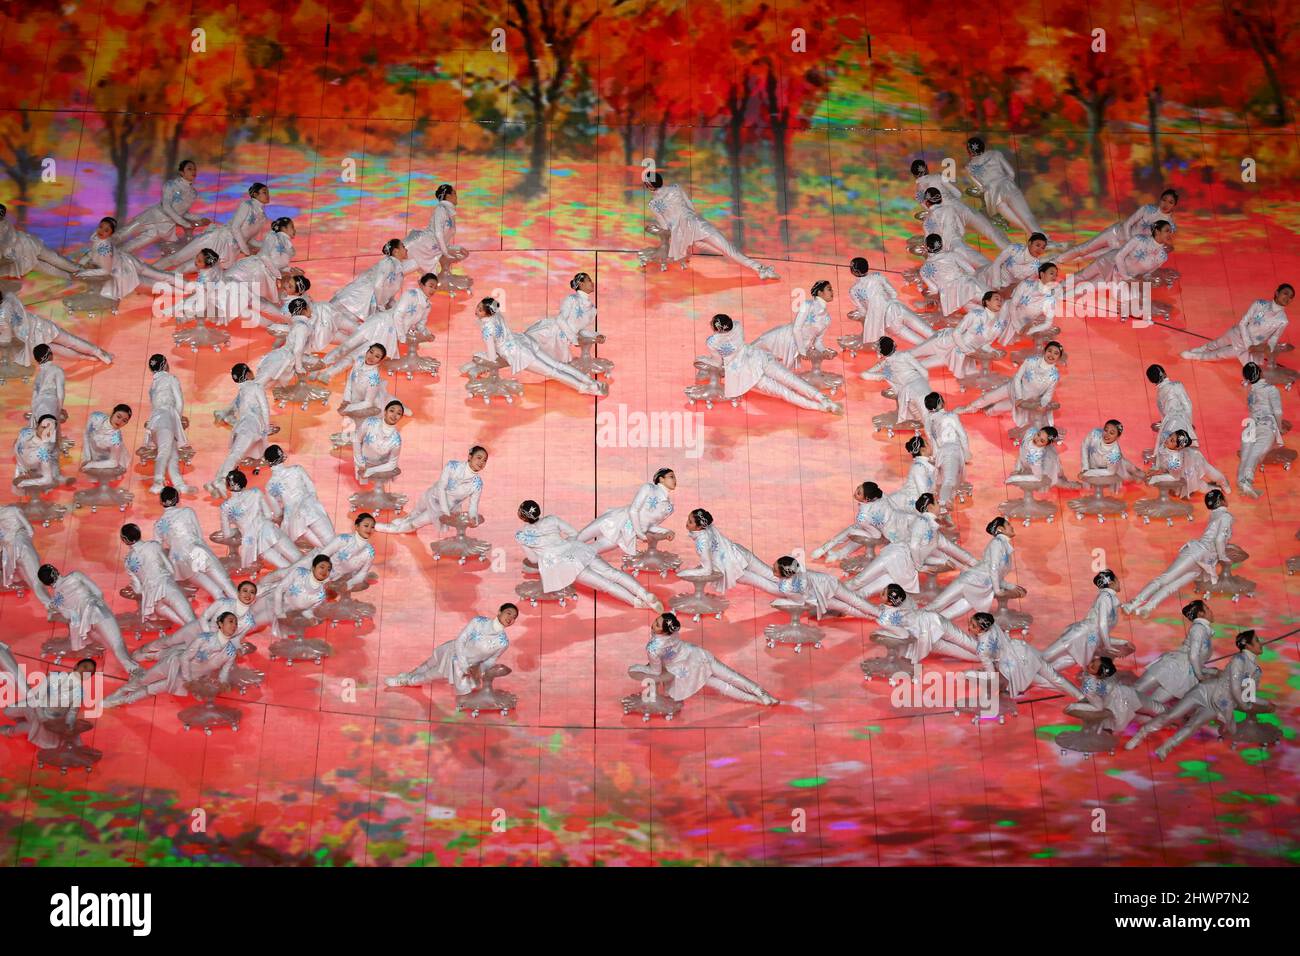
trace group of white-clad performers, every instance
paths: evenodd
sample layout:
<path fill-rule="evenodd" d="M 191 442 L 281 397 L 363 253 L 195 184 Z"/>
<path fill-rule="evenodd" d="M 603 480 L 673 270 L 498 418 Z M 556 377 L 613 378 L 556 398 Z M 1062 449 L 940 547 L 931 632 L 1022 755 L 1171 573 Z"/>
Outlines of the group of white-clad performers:
<path fill-rule="evenodd" d="M 1169 726 L 1160 759 L 1211 720 L 1226 736 L 1260 676 L 1261 640 L 1249 629 L 1215 646 L 1215 612 L 1205 595 L 1182 603 L 1187 639 L 1134 675 L 1122 675 L 1114 661 L 1131 648 L 1113 636 L 1121 612 L 1142 617 L 1180 593 L 1229 572 L 1233 528 L 1228 481 L 1201 449 L 1188 392 L 1158 363 L 1146 370 L 1161 415 L 1150 464 L 1135 463 L 1120 450 L 1124 424 L 1112 418 L 1083 437 L 1077 482 L 1060 460 L 1053 411 L 1066 353 L 1064 264 L 1081 262 L 1080 280 L 1144 281 L 1163 268 L 1172 246 L 1179 195 L 1171 188 L 1089 239 L 1067 246 L 1044 234 L 1006 155 L 971 137 L 965 191 L 917 160 L 911 164 L 925 259 L 914 278 L 927 298 L 909 307 L 892 279 L 858 256 L 849 261 L 852 337 L 876 359 L 860 376 L 889 387 L 912 462 L 900 487 L 870 479 L 850 485 L 856 514 L 843 531 L 810 552 L 809 561 L 835 565 L 869 544 L 868 556 L 842 575 L 808 567 L 791 555 L 760 557 L 731 537 L 704 505 L 688 508 L 685 527 L 699 560 L 695 576 L 709 576 L 718 595 L 746 586 L 805 607 L 810 617 L 859 617 L 907 640 L 907 662 L 950 657 L 992 676 L 1012 699 L 1036 687 L 1106 710 L 1105 729 L 1119 735 L 1136 725 L 1128 747 Z M 229 675 L 254 632 L 294 619 L 311 623 L 325 602 L 374 578 L 375 534 L 410 534 L 458 514 L 477 527 L 490 449 L 471 442 L 403 514 L 364 513 L 340 530 L 286 441 L 276 442 L 267 390 L 295 379 L 342 383 L 342 410 L 357 483 L 382 486 L 399 472 L 405 407 L 386 390 L 383 366 L 423 336 L 433 297 L 467 251 L 455 241 L 459 196 L 451 184 L 438 186 L 429 225 L 384 243 L 378 260 L 326 298 L 294 261 L 294 220 L 269 217 L 270 189 L 256 182 L 225 223 L 197 216 L 196 164 L 186 160 L 163 188 L 161 200 L 125 223 L 103 218 L 84 249 L 65 257 L 14 225 L 0 205 L 0 276 L 25 277 L 32 269 L 78 281 L 113 303 L 180 274 L 193 277 L 194 295 L 175 305 L 172 317 L 228 325 L 227 297 L 201 294 L 235 282 L 254 285 L 261 304 L 253 321 L 273 339 L 259 363 L 232 365 L 229 403 L 205 429 L 191 423 L 182 386 L 162 353 L 133 358 L 149 376 L 144 438 L 152 459 L 151 528 L 133 521 L 119 528 L 124 565 L 143 617 L 166 619 L 168 632 L 132 652 L 104 593 L 86 574 L 42 560 L 38 535 L 20 503 L 0 506 L 0 569 L 5 587 L 22 588 L 80 639 L 101 643 L 128 676 L 105 702 L 112 708 L 162 693 L 185 696 L 194 680 Z M 1203 530 L 1171 557 L 1167 570 L 1139 588 L 1102 569 L 1087 614 L 1044 648 L 1011 636 L 992 613 L 1015 562 L 1015 519 L 994 516 L 980 549 L 961 547 L 952 519 L 972 456 L 962 417 L 977 412 L 1012 418 L 1020 450 L 1013 477 L 1044 488 L 1151 482 L 1205 507 Z M 618 507 L 578 524 L 530 499 L 518 504 L 515 543 L 549 595 L 577 585 L 652 612 L 647 666 L 667 695 L 681 702 L 707 687 L 737 702 L 774 707 L 776 696 L 684 636 L 682 620 L 624 566 L 654 538 L 671 538 L 678 477 L 661 466 Z M 77 480 L 61 470 L 68 416 L 62 362 L 117 360 L 97 345 L 25 306 L 19 291 L 0 294 L 0 346 L 6 358 L 31 369 L 30 417 L 14 439 L 14 494 L 34 497 Z M 809 411 L 843 415 L 844 408 L 801 363 L 826 352 L 836 290 L 819 279 L 788 321 L 749 339 L 738 317 L 715 314 L 705 343 L 726 400 L 755 392 Z M 1236 360 L 1247 388 L 1236 493 L 1258 498 L 1258 468 L 1283 442 L 1282 402 L 1271 374 L 1295 289 L 1283 282 L 1220 337 L 1180 354 L 1189 361 Z M 493 297 L 473 305 L 484 347 L 469 362 L 539 375 L 595 397 L 609 385 L 575 364 L 580 337 L 597 326 L 593 278 L 580 271 L 554 317 L 514 324 Z M 446 681 L 460 696 L 476 690 L 506 651 L 519 608 L 507 602 L 476 617 L 409 671 L 384 678 L 389 688 Z M 774 269 L 747 256 L 700 214 L 682 188 L 653 173 L 643 180 L 663 263 L 685 265 L 694 251 L 721 255 L 771 281 Z M 122 436 L 136 409 L 107 404 L 84 419 L 81 471 L 120 474 L 134 457 Z M 963 380 L 1017 345 L 1022 348 L 1013 376 L 955 409 L 931 386 L 929 371 L 942 366 Z M 229 425 L 228 452 L 215 473 L 192 485 L 183 474 L 194 435 Z M 208 546 L 213 524 L 238 548 L 238 580 Z M 42 743 L 42 721 L 20 718 L 6 728 Z M 958 573 L 924 596 L 922 580 L 940 567 Z M 0 642 L 0 671 L 19 672 L 12 649 Z M 200 484 L 218 506 L 195 511 Z M 966 241 L 972 234 L 988 242 L 993 259 Z M 250 482 L 249 463 L 269 472 L 260 484 Z M 161 242 L 166 250 L 149 264 L 145 250 Z"/>

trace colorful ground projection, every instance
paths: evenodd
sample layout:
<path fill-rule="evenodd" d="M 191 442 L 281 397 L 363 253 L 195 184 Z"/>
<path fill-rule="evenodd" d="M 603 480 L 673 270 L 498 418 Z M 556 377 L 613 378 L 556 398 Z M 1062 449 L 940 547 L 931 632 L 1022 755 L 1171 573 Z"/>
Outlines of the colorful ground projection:
<path fill-rule="evenodd" d="M 254 180 L 270 184 L 270 213 L 295 218 L 297 259 L 322 299 L 376 259 L 383 242 L 426 223 L 439 182 L 455 182 L 474 298 L 499 290 L 517 329 L 556 310 L 575 271 L 590 272 L 612 372 L 610 396 L 597 401 L 531 375 L 514 406 L 469 401 L 456 370 L 479 345 L 470 298 L 438 296 L 429 323 L 443 374 L 391 383 L 408 408 L 399 491 L 416 496 L 473 443 L 489 447 L 480 534 L 502 550 L 485 565 L 432 562 L 433 529 L 378 541 L 375 621 L 323 630 L 335 653 L 319 666 L 250 659 L 268 673 L 263 689 L 233 702 L 246 712 L 239 732 L 185 733 L 175 715 L 188 702 L 166 696 L 105 713 L 88 740 L 107 755 L 91 775 L 37 769 L 27 740 L 0 738 L 0 863 L 19 865 L 1279 865 L 1299 863 L 1300 592 L 1284 561 L 1300 551 L 1300 473 L 1266 469 L 1261 500 L 1230 499 L 1255 597 L 1217 603 L 1221 655 L 1242 626 L 1268 639 L 1262 690 L 1286 739 L 1274 749 L 1232 749 L 1205 730 L 1161 764 L 1149 746 L 1090 759 L 1058 751 L 1053 736 L 1072 724 L 1056 695 L 1032 694 L 1006 722 L 899 713 L 882 681 L 864 684 L 858 662 L 876 651 L 863 621 L 829 621 L 823 649 L 766 648 L 761 628 L 784 619 L 759 592 L 737 587 L 725 619 L 686 625 L 686 634 L 782 698 L 770 711 L 700 693 L 672 724 L 622 715 L 628 666 L 643 661 L 650 615 L 584 591 L 576 605 L 523 608 L 508 655 L 517 714 L 457 715 L 449 687 L 385 689 L 381 678 L 415 666 L 473 616 L 512 598 L 521 578 L 515 509 L 527 497 L 578 525 L 622 503 L 661 465 L 678 472 L 673 548 L 693 563 L 683 524 L 690 508 L 707 507 L 727 534 L 766 558 L 815 547 L 854 518 L 853 487 L 867 479 L 895 489 L 905 474 L 903 443 L 871 429 L 887 402 L 858 376 L 869 357 L 841 355 L 827 366 L 849 377 L 845 418 L 813 414 L 753 394 L 738 408 L 686 409 L 683 393 L 716 311 L 742 318 L 750 334 L 789 320 L 792 292 L 825 277 L 837 290 L 828 342 L 848 330 L 848 258 L 863 254 L 901 289 L 916 224 L 909 161 L 964 164 L 964 138 L 977 133 L 1014 158 L 1029 201 L 1054 239 L 1087 238 L 1169 185 L 1181 190 L 1170 320 L 1141 330 L 1105 318 L 1064 322 L 1069 361 L 1058 394 L 1071 472 L 1082 434 L 1111 416 L 1126 421 L 1129 458 L 1147 446 L 1156 408 L 1142 370 L 1158 360 L 1189 388 L 1205 454 L 1233 478 L 1245 401 L 1233 363 L 1184 363 L 1177 354 L 1228 328 L 1251 302 L 1300 277 L 1300 146 L 1296 125 L 1300 5 L 1289 0 L 1231 5 L 1212 0 L 945 4 L 608 0 L 367 0 L 176 3 L 6 3 L 0 28 L 0 197 L 14 223 L 66 252 L 81 248 L 101 216 L 138 213 L 180 158 L 197 160 L 201 214 L 225 219 Z M 122 401 L 146 409 L 147 354 L 165 351 L 186 390 L 197 456 L 189 480 L 208 481 L 227 448 L 209 413 L 231 401 L 230 366 L 267 350 L 266 333 L 233 325 L 230 349 L 178 352 L 145 292 L 79 330 L 118 357 L 113 367 L 67 361 L 69 434 L 78 439 L 87 414 Z M 1199 507 L 1195 525 L 1063 519 L 1017 530 L 1014 572 L 1040 648 L 1088 610 L 1095 563 L 1113 567 L 1132 596 L 1205 521 Z M 646 162 L 686 187 L 700 211 L 782 276 L 766 284 L 719 257 L 695 257 L 687 270 L 643 271 Z M 116 511 L 79 512 L 35 535 L 43 559 L 90 574 L 113 599 L 125 582 Z M 352 466 L 328 447 L 340 418 L 319 405 L 274 410 L 280 440 L 309 471 L 340 528 L 347 522 Z M 970 418 L 975 496 L 957 513 L 964 546 L 978 550 L 1017 456 L 1002 420 Z M 700 447 L 650 447 L 630 435 L 602 439 L 600 415 L 700 412 Z M 35 601 L 0 595 L 0 635 L 30 667 L 53 630 Z M 1181 643 L 1184 625 L 1171 599 L 1149 620 L 1121 619 L 1142 664 Z M 64 282 L 32 274 L 20 292 L 28 307 L 63 321 Z M 29 385 L 0 385 L 0 440 L 7 451 L 28 410 Z M 161 510 L 138 469 L 129 519 L 149 529 Z M 217 507 L 204 496 L 191 502 L 211 532 Z M 655 578 L 647 584 L 664 600 L 687 585 Z M 944 370 L 933 381 L 956 405 L 957 385 Z M 139 445 L 144 413 L 126 431 Z M 110 659 L 109 689 L 124 676 Z"/>

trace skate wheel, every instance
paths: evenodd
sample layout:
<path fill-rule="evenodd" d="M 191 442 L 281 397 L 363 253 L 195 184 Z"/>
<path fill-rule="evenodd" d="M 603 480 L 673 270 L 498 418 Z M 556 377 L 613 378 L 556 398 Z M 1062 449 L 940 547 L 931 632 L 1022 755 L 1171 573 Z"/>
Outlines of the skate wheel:
<path fill-rule="evenodd" d="M 479 716 L 479 710 L 474 708 L 471 712 L 471 717 L 476 718 Z"/>
<path fill-rule="evenodd" d="M 1005 716 L 1000 714 L 999 713 L 998 719 L 998 723 L 1001 724 L 1005 724 Z"/>
<path fill-rule="evenodd" d="M 211 728 L 209 727 L 204 727 L 204 730 L 205 736 L 211 736 Z"/>
<path fill-rule="evenodd" d="M 508 708 L 504 708 L 500 710 L 500 714 L 503 718 L 504 717 L 508 716 Z"/>
<path fill-rule="evenodd" d="M 674 715 L 671 713 L 667 713 L 664 715 L 665 719 L 665 720 L 670 721 L 673 719 Z"/>

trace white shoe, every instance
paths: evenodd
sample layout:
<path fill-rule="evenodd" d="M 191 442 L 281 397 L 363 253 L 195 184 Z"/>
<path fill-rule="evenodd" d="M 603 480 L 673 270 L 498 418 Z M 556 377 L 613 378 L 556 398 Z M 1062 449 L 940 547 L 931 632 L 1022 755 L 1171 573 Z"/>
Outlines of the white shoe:
<path fill-rule="evenodd" d="M 397 675 L 397 676 L 385 678 L 384 681 L 385 685 L 389 687 L 395 687 L 408 686 L 408 679 L 403 675 Z"/>
<path fill-rule="evenodd" d="M 758 272 L 759 279 L 778 279 L 779 277 L 773 267 L 769 265 L 760 265 Z"/>
<path fill-rule="evenodd" d="M 826 411 L 837 416 L 841 416 L 845 413 L 842 404 L 835 402 L 829 402 L 826 407 Z"/>
<path fill-rule="evenodd" d="M 154 482 L 149 488 L 149 494 L 159 494 L 165 486 L 162 482 Z"/>
<path fill-rule="evenodd" d="M 1185 350 L 1180 353 L 1180 357 L 1187 360 L 1196 360 L 1196 357 L 1191 350 Z"/>
<path fill-rule="evenodd" d="M 113 363 L 113 358 L 112 354 L 102 349 L 98 349 L 96 355 L 97 359 L 103 363 L 103 364 L 111 366 Z"/>
<path fill-rule="evenodd" d="M 199 489 L 194 486 L 183 483 L 175 488 L 180 494 L 196 494 Z"/>

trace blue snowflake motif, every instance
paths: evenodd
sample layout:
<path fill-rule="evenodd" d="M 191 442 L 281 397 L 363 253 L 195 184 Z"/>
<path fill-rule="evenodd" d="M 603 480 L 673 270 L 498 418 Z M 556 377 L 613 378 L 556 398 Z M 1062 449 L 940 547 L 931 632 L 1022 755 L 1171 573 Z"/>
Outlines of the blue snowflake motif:
<path fill-rule="evenodd" d="M 541 536 L 537 531 L 530 529 L 524 529 L 516 532 L 516 539 L 522 544 L 530 547 L 535 545 Z"/>
<path fill-rule="evenodd" d="M 927 262 L 920 268 L 920 274 L 923 278 L 933 280 L 937 274 L 937 267 L 931 262 Z"/>
<path fill-rule="evenodd" d="M 209 661 L 209 655 L 206 649 L 201 649 L 196 654 L 196 660 L 201 663 Z"/>
<path fill-rule="evenodd" d="M 1168 453 L 1168 459 L 1169 469 L 1172 471 L 1180 471 L 1183 465 L 1182 456 L 1176 453 Z"/>
<path fill-rule="evenodd" d="M 480 476 L 475 475 L 469 480 L 474 490 L 478 491 L 483 488 L 483 482 Z"/>
<path fill-rule="evenodd" d="M 234 521 L 236 521 L 244 516 L 246 509 L 240 504 L 230 501 L 223 506 L 228 516 Z"/>
<path fill-rule="evenodd" d="M 132 553 L 127 558 L 125 564 L 127 570 L 132 574 L 138 576 L 143 564 L 137 554 Z"/>
<path fill-rule="evenodd" d="M 792 577 L 781 579 L 778 583 L 778 587 L 781 593 L 803 594 L 805 589 L 804 575 L 796 575 Z"/>

